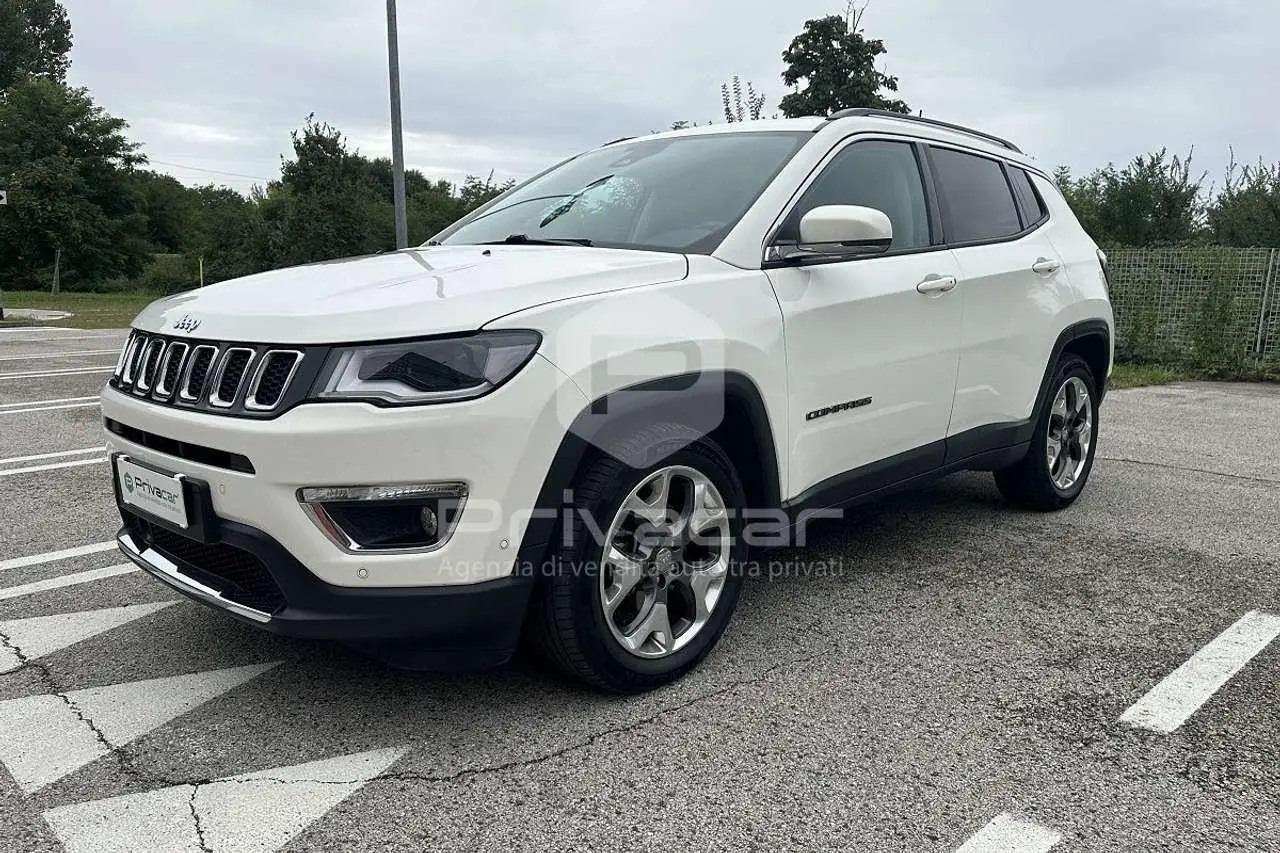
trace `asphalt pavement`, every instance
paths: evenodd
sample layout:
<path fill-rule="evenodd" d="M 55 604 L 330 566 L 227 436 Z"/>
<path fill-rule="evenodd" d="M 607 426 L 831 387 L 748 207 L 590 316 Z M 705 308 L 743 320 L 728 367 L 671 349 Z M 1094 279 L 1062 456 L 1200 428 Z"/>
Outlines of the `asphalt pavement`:
<path fill-rule="evenodd" d="M 704 666 L 676 685 L 640 698 L 608 698 L 568 686 L 527 660 L 490 672 L 442 675 L 395 672 L 335 645 L 279 639 L 182 600 L 129 565 L 108 544 L 117 526 L 94 398 L 113 367 L 123 332 L 0 330 L 0 849 L 5 851 L 830 849 L 868 851 L 1280 851 L 1280 618 L 1280 387 L 1193 383 L 1111 393 L 1102 408 L 1099 458 L 1086 493 L 1070 510 L 1049 516 L 1004 508 L 988 475 L 962 474 L 815 528 L 808 548 L 760 555 L 778 576 L 750 581 L 729 632 Z"/>

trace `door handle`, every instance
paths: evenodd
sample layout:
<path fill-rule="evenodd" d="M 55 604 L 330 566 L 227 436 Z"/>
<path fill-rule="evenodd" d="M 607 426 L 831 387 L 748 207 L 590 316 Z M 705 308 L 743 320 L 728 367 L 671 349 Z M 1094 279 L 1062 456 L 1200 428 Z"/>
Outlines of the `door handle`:
<path fill-rule="evenodd" d="M 943 293 L 953 290 L 957 285 L 957 279 L 953 276 L 941 276 L 931 275 L 916 286 L 917 291 L 922 294 L 930 294 Z"/>
<path fill-rule="evenodd" d="M 1031 267 L 1032 271 L 1038 275 L 1046 276 L 1054 274 L 1060 270 L 1062 265 L 1059 261 L 1040 257 Z"/>

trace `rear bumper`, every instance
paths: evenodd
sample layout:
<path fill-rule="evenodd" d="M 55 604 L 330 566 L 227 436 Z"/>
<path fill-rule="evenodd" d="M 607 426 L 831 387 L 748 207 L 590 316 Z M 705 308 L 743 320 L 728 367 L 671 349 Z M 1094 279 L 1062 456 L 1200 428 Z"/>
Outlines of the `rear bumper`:
<path fill-rule="evenodd" d="M 332 586 L 320 580 L 266 533 L 240 523 L 218 519 L 216 532 L 204 543 L 177 534 L 122 507 L 124 525 L 116 539 L 123 554 L 148 573 L 191 599 L 223 611 L 241 621 L 281 635 L 339 641 L 403 665 L 436 668 L 488 666 L 505 662 L 516 650 L 534 578 L 513 576 L 475 584 L 448 587 L 358 588 Z M 230 570 L 227 554 L 239 561 Z M 217 553 L 217 559 L 197 555 Z"/>

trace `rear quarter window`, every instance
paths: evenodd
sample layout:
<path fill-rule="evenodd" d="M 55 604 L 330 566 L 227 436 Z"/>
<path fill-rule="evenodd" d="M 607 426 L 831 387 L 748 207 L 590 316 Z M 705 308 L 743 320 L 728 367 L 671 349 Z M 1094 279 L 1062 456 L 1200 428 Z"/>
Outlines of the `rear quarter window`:
<path fill-rule="evenodd" d="M 1025 226 L 1030 227 L 1042 223 L 1048 216 L 1048 211 L 1044 202 L 1027 172 L 1022 169 L 1014 167 L 1008 167 L 1009 175 L 1017 201 L 1021 210 Z"/>

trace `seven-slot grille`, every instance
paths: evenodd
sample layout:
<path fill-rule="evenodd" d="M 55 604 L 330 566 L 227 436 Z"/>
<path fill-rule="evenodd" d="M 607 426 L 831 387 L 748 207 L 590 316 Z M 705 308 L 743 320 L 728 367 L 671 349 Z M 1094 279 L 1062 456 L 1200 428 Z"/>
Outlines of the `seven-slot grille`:
<path fill-rule="evenodd" d="M 304 359 L 304 351 L 259 345 L 180 340 L 135 331 L 128 337 L 111 384 L 120 390 L 154 402 L 221 412 L 266 415 L 278 409 L 286 399 Z"/>

